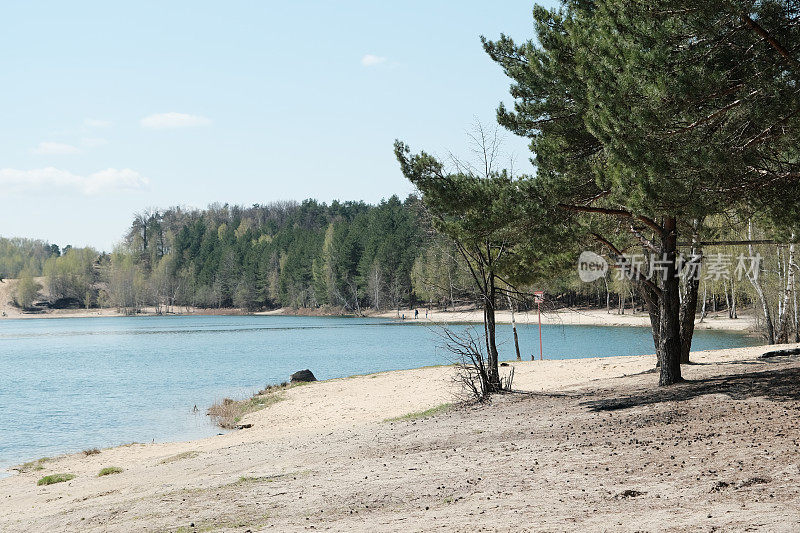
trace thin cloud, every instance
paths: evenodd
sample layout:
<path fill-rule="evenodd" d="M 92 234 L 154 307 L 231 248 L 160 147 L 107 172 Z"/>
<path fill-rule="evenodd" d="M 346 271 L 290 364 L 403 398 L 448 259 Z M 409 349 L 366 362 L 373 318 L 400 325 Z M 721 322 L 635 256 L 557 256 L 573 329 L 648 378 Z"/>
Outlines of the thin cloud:
<path fill-rule="evenodd" d="M 106 128 L 111 126 L 111 122 L 107 120 L 87 118 L 83 121 L 85 126 L 92 128 Z"/>
<path fill-rule="evenodd" d="M 108 144 L 108 140 L 103 138 L 81 138 L 81 145 L 87 148 L 94 148 L 106 145 Z"/>
<path fill-rule="evenodd" d="M 134 192 L 148 189 L 150 180 L 132 169 L 120 169 L 110 168 L 83 176 L 52 167 L 47 167 L 41 169 L 25 170 L 9 169 L 0 169 L 0 196 L 16 194 L 61 194 L 70 192 L 90 196 L 128 192 Z"/>
<path fill-rule="evenodd" d="M 143 118 L 140 121 L 141 127 L 149 129 L 170 129 L 194 127 L 206 126 L 210 124 L 211 120 L 204 116 L 173 112 L 166 112 L 168 113 L 153 114 Z"/>
<path fill-rule="evenodd" d="M 80 153 L 80 149 L 72 145 L 63 143 L 53 142 L 41 142 L 36 148 L 32 149 L 32 153 L 40 155 L 68 155 Z"/>
<path fill-rule="evenodd" d="M 367 67 L 371 67 L 379 65 L 385 63 L 388 58 L 384 57 L 371 54 L 367 54 L 362 57 L 361 62 L 362 66 Z"/>

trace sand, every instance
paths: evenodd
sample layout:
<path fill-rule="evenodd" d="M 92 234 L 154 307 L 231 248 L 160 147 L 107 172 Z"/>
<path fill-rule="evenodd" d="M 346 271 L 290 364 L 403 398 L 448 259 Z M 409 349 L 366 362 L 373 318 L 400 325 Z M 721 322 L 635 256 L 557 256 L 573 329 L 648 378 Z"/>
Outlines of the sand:
<path fill-rule="evenodd" d="M 652 356 L 513 363 L 517 393 L 503 396 L 485 405 L 451 409 L 423 419 L 392 421 L 388 419 L 436 407 L 455 398 L 451 367 L 433 367 L 317 382 L 285 391 L 285 399 L 242 420 L 254 427 L 198 441 L 166 444 L 137 444 L 105 450 L 96 455 L 74 454 L 43 462 L 44 469 L 0 480 L 0 531 L 48 530 L 67 531 L 288 531 L 312 529 L 389 531 L 664 530 L 706 529 L 796 531 L 800 522 L 798 427 L 800 420 L 800 359 L 756 360 L 766 348 L 752 347 L 694 353 L 685 373 L 692 382 L 664 389 L 656 388 Z M 75 473 L 72 481 L 43 487 L 35 485 L 40 476 L 54 473 Z M 117 465 L 124 472 L 97 478 L 100 468 Z"/>
<path fill-rule="evenodd" d="M 13 292 L 17 279 L 4 279 L 0 284 L 0 319 L 34 319 L 67 318 L 119 317 L 128 316 L 114 308 L 66 309 L 44 309 L 31 312 L 22 310 L 13 305 Z M 187 308 L 182 306 L 171 308 L 169 315 L 208 315 L 247 314 L 237 309 L 213 309 Z M 159 315 L 154 307 L 143 307 L 138 316 L 155 316 Z M 45 277 L 34 278 L 45 287 Z M 43 298 L 47 296 L 47 290 L 43 289 Z"/>
<path fill-rule="evenodd" d="M 543 312 L 541 316 L 542 324 L 555 325 L 621 326 L 651 327 L 649 316 L 641 311 L 635 314 L 626 309 L 626 314 L 620 315 L 614 309 L 610 313 L 603 309 L 560 309 Z M 708 329 L 732 331 L 749 331 L 753 329 L 754 323 L 751 310 L 747 310 L 736 319 L 728 318 L 727 312 L 712 313 L 702 321 L 698 319 L 695 324 L 696 329 Z M 425 308 L 419 308 L 420 314 L 418 320 L 438 323 L 447 322 L 457 322 L 480 323 L 484 320 L 482 310 L 468 309 L 453 311 L 430 310 L 426 319 Z M 515 313 L 515 319 L 518 324 L 538 324 L 538 315 L 535 310 Z M 511 324 L 511 312 L 506 310 L 496 311 L 496 323 Z M 397 318 L 397 310 L 376 315 L 385 318 Z M 405 314 L 406 320 L 413 320 L 413 310 L 400 311 Z"/>

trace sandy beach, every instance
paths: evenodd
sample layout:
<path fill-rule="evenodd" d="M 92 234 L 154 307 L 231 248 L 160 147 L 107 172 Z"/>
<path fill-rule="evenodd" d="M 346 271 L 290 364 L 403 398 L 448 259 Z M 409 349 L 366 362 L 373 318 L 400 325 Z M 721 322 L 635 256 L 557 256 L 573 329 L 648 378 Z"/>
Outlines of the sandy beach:
<path fill-rule="evenodd" d="M 542 324 L 559 325 L 623 326 L 650 327 L 648 314 L 641 312 L 634 314 L 628 309 L 622 316 L 613 309 L 610 313 L 603 309 L 561 309 L 541 313 Z M 125 316 L 115 309 L 110 308 L 94 309 L 59 309 L 33 313 L 24 312 L 12 304 L 12 293 L 16 279 L 5 279 L 0 285 L 0 318 L 23 319 L 46 318 L 81 318 Z M 727 312 L 711 313 L 701 322 L 698 318 L 695 328 L 745 332 L 754 329 L 754 321 L 750 310 L 744 310 L 736 320 L 728 318 Z M 433 323 L 451 323 L 455 322 L 480 323 L 484 320 L 481 309 L 465 308 L 458 310 L 430 310 L 420 307 L 418 321 L 425 321 Z M 207 309 L 176 307 L 170 315 L 227 314 L 252 314 L 238 309 Z M 328 315 L 319 310 L 280 308 L 274 310 L 251 313 L 258 315 L 293 316 Z M 395 310 L 377 313 L 368 313 L 364 316 L 396 319 L 403 315 L 409 320 L 413 319 L 414 311 L 410 309 L 399 311 Z M 536 311 L 525 311 L 514 314 L 517 324 L 538 324 L 538 316 Z M 511 313 L 506 310 L 501 310 L 496 313 L 496 321 L 500 324 L 511 324 Z M 144 308 L 139 316 L 155 316 L 155 308 Z M 44 284 L 44 278 L 38 278 L 39 283 Z"/>
<path fill-rule="evenodd" d="M 689 383 L 657 389 L 653 356 L 623 357 L 513 363 L 517 393 L 502 396 L 485 405 L 448 408 L 428 417 L 388 420 L 450 403 L 456 398 L 451 367 L 431 367 L 324 381 L 285 390 L 284 399 L 241 420 L 253 427 L 193 442 L 123 445 L 94 455 L 74 454 L 42 461 L 41 468 L 0 480 L 0 531 L 50 530 L 67 531 L 247 531 L 324 529 L 385 531 L 546 530 L 666 530 L 705 529 L 794 531 L 800 523 L 800 457 L 796 443 L 800 402 L 796 385 L 800 370 L 798 358 L 757 359 L 764 346 L 693 353 L 694 365 L 684 367 Z M 42 475 L 72 473 L 75 479 L 48 486 L 36 486 Z M 98 478 L 100 469 L 114 466 L 123 472 Z"/>
<path fill-rule="evenodd" d="M 650 319 L 646 313 L 640 312 L 634 314 L 628 309 L 624 315 L 617 314 L 614 309 L 610 313 L 603 309 L 561 309 L 542 312 L 541 319 L 543 325 L 635 326 L 640 327 L 650 327 Z M 732 331 L 749 331 L 754 325 L 752 317 L 748 312 L 735 319 L 728 318 L 727 311 L 708 315 L 703 321 L 696 320 L 696 328 Z M 440 323 L 447 322 L 457 322 L 480 323 L 484 320 L 482 310 L 468 309 L 452 311 L 431 310 L 426 317 L 424 308 L 419 308 L 420 314 L 418 320 Z M 515 319 L 518 324 L 538 324 L 538 313 L 534 310 L 515 313 Z M 496 311 L 496 323 L 511 324 L 511 312 L 506 310 Z M 397 318 L 397 310 L 376 315 L 385 318 Z M 409 321 L 415 316 L 413 310 L 401 311 Z"/>

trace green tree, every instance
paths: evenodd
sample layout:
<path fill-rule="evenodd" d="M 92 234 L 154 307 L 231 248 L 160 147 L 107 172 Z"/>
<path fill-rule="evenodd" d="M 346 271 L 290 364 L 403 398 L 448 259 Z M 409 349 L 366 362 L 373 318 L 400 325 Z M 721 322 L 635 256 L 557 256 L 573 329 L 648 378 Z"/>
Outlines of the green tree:
<path fill-rule="evenodd" d="M 705 217 L 737 208 L 757 206 L 799 177 L 780 168 L 795 168 L 796 129 L 778 127 L 796 121 L 797 96 L 793 72 L 787 76 L 785 60 L 758 32 L 746 31 L 747 21 L 758 20 L 777 29 L 792 27 L 772 2 L 750 3 L 665 1 L 653 2 L 609 0 L 601 2 L 567 2 L 561 10 L 533 9 L 536 40 L 518 45 L 505 36 L 494 42 L 483 39 L 486 50 L 513 81 L 514 110 L 499 106 L 498 121 L 515 133 L 530 137 L 538 172 L 535 186 L 574 223 L 574 238 L 591 237 L 603 243 L 619 261 L 623 249 L 635 243 L 659 263 L 659 272 L 642 272 L 635 282 L 649 309 L 660 367 L 660 385 L 681 381 L 681 351 L 688 353 L 693 327 L 692 297 L 685 299 L 683 312 L 680 299 L 678 252 L 679 237 L 698 239 Z M 689 285 L 696 303 L 697 285 Z"/>
<path fill-rule="evenodd" d="M 14 303 L 19 307 L 23 309 L 27 309 L 31 308 L 33 303 L 39 296 L 39 294 L 43 286 L 35 280 L 28 270 L 23 270 L 20 274 L 13 292 Z"/>
<path fill-rule="evenodd" d="M 487 392 L 497 392 L 501 390 L 498 362 L 495 314 L 505 275 L 516 280 L 531 277 L 530 271 L 541 266 L 537 259 L 530 236 L 520 229 L 520 220 L 537 220 L 522 210 L 532 205 L 522 201 L 527 191 L 520 188 L 520 182 L 513 179 L 507 171 L 495 171 L 488 162 L 482 175 L 463 168 L 448 172 L 442 163 L 424 152 L 413 156 L 406 144 L 396 141 L 395 153 L 403 173 L 419 190 L 436 228 L 452 240 L 468 268 L 480 298 L 484 314 L 485 338 L 487 353 Z M 537 234 L 537 245 L 543 241 L 544 228 L 527 227 Z"/>
<path fill-rule="evenodd" d="M 97 251 L 91 248 L 75 248 L 67 246 L 64 253 L 60 257 L 52 256 L 46 261 L 43 269 L 51 301 L 55 302 L 61 300 L 72 300 L 82 306 L 89 307 L 95 304 L 96 293 L 95 284 L 97 276 L 95 265 L 99 255 Z"/>

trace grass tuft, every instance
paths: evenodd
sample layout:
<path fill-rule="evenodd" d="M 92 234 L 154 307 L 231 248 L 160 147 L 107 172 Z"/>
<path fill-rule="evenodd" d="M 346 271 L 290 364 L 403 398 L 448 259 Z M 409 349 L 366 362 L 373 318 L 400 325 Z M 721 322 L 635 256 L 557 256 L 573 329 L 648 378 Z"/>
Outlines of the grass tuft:
<path fill-rule="evenodd" d="M 283 382 L 277 385 L 269 385 L 247 400 L 235 400 L 226 398 L 210 407 L 206 414 L 212 418 L 216 424 L 225 429 L 235 429 L 243 417 L 247 414 L 255 412 L 275 404 L 285 399 L 284 392 L 288 389 L 308 384 L 304 382 L 294 383 Z"/>
<path fill-rule="evenodd" d="M 108 475 L 121 473 L 124 469 L 117 467 L 106 467 L 102 469 L 101 469 L 99 473 L 98 472 L 98 477 L 100 477 Z"/>
<path fill-rule="evenodd" d="M 54 474 L 45 476 L 38 480 L 37 486 L 44 486 L 68 481 L 75 478 L 74 474 L 65 473 L 63 474 Z"/>
<path fill-rule="evenodd" d="M 24 463 L 12 468 L 20 473 L 26 473 L 34 471 L 39 471 L 44 469 L 43 463 L 51 459 L 48 457 L 42 457 L 42 458 L 32 461 Z"/>
<path fill-rule="evenodd" d="M 259 476 L 241 476 L 237 481 L 232 483 L 231 485 L 237 485 L 257 483 L 269 483 L 278 481 L 284 479 L 297 479 L 297 477 L 306 476 L 311 474 L 311 470 L 303 470 L 299 471 L 269 475 Z"/>
<path fill-rule="evenodd" d="M 291 475 L 292 474 L 275 474 L 277 475 L 259 476 L 241 476 L 235 484 L 261 483 L 270 482 L 274 482 Z"/>
<path fill-rule="evenodd" d="M 453 407 L 453 403 L 445 403 L 426 410 L 410 413 L 397 417 L 385 419 L 384 422 L 407 421 L 411 421 L 432 416 L 449 410 Z"/>
<path fill-rule="evenodd" d="M 160 464 L 166 464 L 185 459 L 188 459 L 196 457 L 200 455 L 200 453 L 196 451 L 187 451 L 171 456 L 165 458 L 160 461 Z"/>
<path fill-rule="evenodd" d="M 97 448 L 90 448 L 92 449 L 87 449 L 82 452 L 86 456 L 96 455 L 101 453 L 101 451 Z"/>

